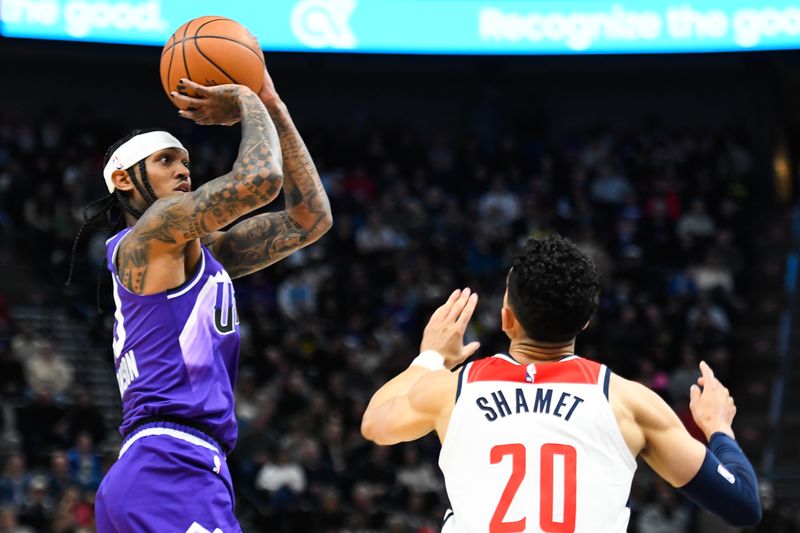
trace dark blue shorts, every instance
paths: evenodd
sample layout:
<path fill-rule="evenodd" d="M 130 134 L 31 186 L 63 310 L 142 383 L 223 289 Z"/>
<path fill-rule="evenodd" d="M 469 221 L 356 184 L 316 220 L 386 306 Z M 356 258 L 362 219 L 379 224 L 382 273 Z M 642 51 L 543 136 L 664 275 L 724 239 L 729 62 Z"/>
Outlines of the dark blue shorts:
<path fill-rule="evenodd" d="M 200 431 L 170 422 L 153 422 L 137 428 L 123 443 L 118 460 L 104 478 L 98 490 L 95 505 L 97 533 L 151 532 L 156 533 L 239 533 L 241 529 L 234 515 L 234 496 L 232 483 L 224 455 L 215 441 Z"/>

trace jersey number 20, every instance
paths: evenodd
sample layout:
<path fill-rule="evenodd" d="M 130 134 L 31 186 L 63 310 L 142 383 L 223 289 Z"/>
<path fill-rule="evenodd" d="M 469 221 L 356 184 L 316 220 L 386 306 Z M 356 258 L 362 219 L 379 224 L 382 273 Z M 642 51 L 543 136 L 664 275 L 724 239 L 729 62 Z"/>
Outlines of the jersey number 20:
<path fill-rule="evenodd" d="M 542 445 L 540 452 L 540 486 L 539 490 L 540 502 L 540 519 L 539 528 L 546 533 L 574 533 L 576 518 L 576 449 L 568 445 L 549 443 Z M 512 459 L 512 472 L 490 522 L 490 533 L 516 533 L 524 531 L 526 527 L 526 518 L 511 522 L 504 521 L 505 516 L 518 489 L 525 478 L 526 470 L 526 447 L 519 443 L 494 446 L 490 452 L 491 465 L 499 463 L 509 454 Z M 553 510 L 554 496 L 554 470 L 556 455 L 563 457 L 563 520 L 556 523 Z"/>

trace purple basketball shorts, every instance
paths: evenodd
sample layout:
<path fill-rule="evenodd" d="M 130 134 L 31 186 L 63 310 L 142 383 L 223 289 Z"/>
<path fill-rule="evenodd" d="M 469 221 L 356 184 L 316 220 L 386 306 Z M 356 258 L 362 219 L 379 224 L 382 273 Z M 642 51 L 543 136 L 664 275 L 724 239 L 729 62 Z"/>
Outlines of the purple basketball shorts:
<path fill-rule="evenodd" d="M 241 529 L 233 513 L 234 497 L 232 482 L 225 458 L 215 441 L 200 431 L 170 422 L 152 422 L 137 428 L 123 442 L 119 458 L 106 475 L 98 489 L 95 505 L 97 533 L 151 532 L 156 533 L 240 533 Z"/>

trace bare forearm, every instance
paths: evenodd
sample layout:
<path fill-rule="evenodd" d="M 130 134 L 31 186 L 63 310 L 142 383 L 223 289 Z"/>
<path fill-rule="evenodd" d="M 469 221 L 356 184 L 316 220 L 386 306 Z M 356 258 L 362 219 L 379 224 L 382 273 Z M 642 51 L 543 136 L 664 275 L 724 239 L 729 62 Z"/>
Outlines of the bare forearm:
<path fill-rule="evenodd" d="M 135 240 L 142 243 L 157 241 L 169 244 L 178 244 L 207 235 L 229 224 L 244 215 L 270 202 L 278 195 L 283 181 L 280 142 L 274 125 L 265 108 L 257 96 L 250 90 L 236 85 L 224 86 L 217 96 L 218 108 L 227 117 L 242 117 L 242 137 L 238 155 L 230 172 L 207 183 L 190 194 L 169 196 L 159 200 L 145 212 L 135 228 Z"/>
<path fill-rule="evenodd" d="M 279 98 L 266 103 L 266 107 L 278 131 L 283 159 L 284 180 L 283 185 L 287 210 L 294 220 L 311 235 L 318 238 L 332 226 L 332 216 L 329 201 L 311 156 L 291 117 L 285 104 Z"/>
<path fill-rule="evenodd" d="M 407 394 L 420 378 L 431 371 L 420 366 L 412 365 L 382 386 L 372 397 L 369 403 L 368 410 L 376 408 L 395 397 Z"/>

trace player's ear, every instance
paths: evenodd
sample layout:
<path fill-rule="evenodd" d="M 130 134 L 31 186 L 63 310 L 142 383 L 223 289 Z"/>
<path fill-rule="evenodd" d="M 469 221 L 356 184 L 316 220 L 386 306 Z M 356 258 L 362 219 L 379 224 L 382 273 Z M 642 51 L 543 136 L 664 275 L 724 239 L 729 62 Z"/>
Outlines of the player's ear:
<path fill-rule="evenodd" d="M 508 335 L 514 327 L 516 323 L 516 318 L 513 313 L 513 312 L 509 307 L 503 306 L 501 310 L 501 326 L 502 330 Z"/>
<path fill-rule="evenodd" d="M 134 185 L 129 174 L 126 170 L 115 170 L 111 177 L 116 189 L 124 191 L 128 191 L 134 189 Z"/>

